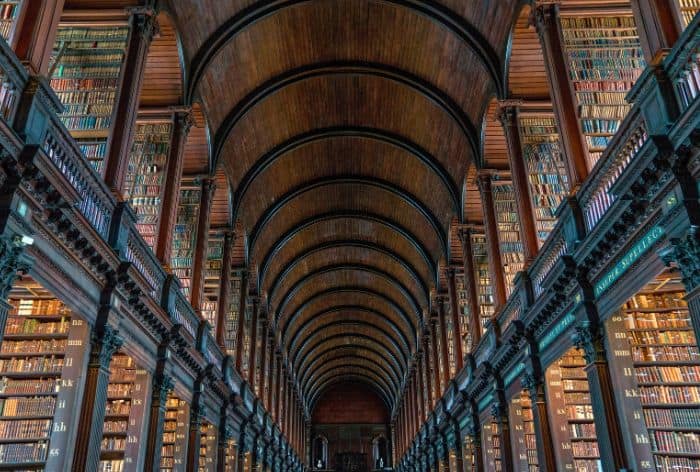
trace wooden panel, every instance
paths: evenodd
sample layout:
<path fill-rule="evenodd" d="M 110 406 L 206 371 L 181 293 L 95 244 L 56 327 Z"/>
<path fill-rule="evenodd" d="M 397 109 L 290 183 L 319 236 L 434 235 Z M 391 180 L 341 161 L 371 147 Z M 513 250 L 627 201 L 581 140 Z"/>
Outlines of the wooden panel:
<path fill-rule="evenodd" d="M 463 199 L 464 205 L 464 220 L 471 223 L 483 223 L 483 213 L 480 195 L 476 180 L 477 171 L 476 166 L 472 165 L 469 169 L 465 183 L 465 191 Z"/>
<path fill-rule="evenodd" d="M 484 164 L 486 168 L 501 169 L 508 169 L 509 167 L 507 144 L 502 126 L 497 117 L 498 111 L 498 102 L 494 100 L 489 104 L 484 121 L 484 146 L 483 150 Z"/>
<path fill-rule="evenodd" d="M 192 108 L 192 116 L 194 123 L 190 131 L 185 145 L 183 174 L 207 174 L 209 167 L 209 152 L 207 130 L 207 124 L 203 110 L 199 104 L 195 104 Z"/>
<path fill-rule="evenodd" d="M 212 200 L 211 213 L 211 227 L 226 227 L 230 226 L 231 214 L 230 189 L 227 178 L 222 168 L 218 168 L 215 174 L 216 189 Z"/>
<path fill-rule="evenodd" d="M 163 106 L 178 105 L 182 103 L 182 75 L 175 28 L 168 16 L 161 13 L 158 17 L 159 29 L 159 35 L 155 37 L 149 49 L 140 98 L 140 106 Z"/>
<path fill-rule="evenodd" d="M 534 27 L 529 24 L 530 8 L 524 7 L 516 23 L 513 34 L 509 67 L 509 77 L 508 83 L 511 97 L 548 99 L 550 92 L 545 69 L 544 58 L 537 33 Z"/>

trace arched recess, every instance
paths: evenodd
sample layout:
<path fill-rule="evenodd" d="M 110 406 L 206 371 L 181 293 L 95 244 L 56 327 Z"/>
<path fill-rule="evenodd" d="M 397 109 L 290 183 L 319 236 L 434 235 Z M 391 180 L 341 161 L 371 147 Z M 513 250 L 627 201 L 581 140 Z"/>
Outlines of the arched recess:
<path fill-rule="evenodd" d="M 300 388 L 305 395 L 309 392 L 306 390 L 312 388 L 317 379 L 323 378 L 326 373 L 337 371 L 345 367 L 361 366 L 370 369 L 383 378 L 391 389 L 392 396 L 396 396 L 400 390 L 400 383 L 398 379 L 394 378 L 385 366 L 372 360 L 358 356 L 344 356 L 330 359 L 324 365 L 310 373 L 300 384 Z"/>
<path fill-rule="evenodd" d="M 309 387 L 306 395 L 310 400 L 310 409 L 313 410 L 315 401 L 319 396 L 319 392 L 329 383 L 343 379 L 350 375 L 360 378 L 365 378 L 375 387 L 376 391 L 382 392 L 382 396 L 389 410 L 393 409 L 393 407 L 397 402 L 397 397 L 392 392 L 390 387 L 380 375 L 366 367 L 352 365 L 346 367 L 330 370 L 314 381 Z"/>
<path fill-rule="evenodd" d="M 532 10 L 530 5 L 526 4 L 520 9 L 512 28 L 509 55 L 507 59 L 508 69 L 507 79 L 509 94 L 511 98 L 543 100 L 550 100 L 549 82 L 546 75 L 544 56 L 536 29 L 530 20 Z"/>
<path fill-rule="evenodd" d="M 392 398 L 388 396 L 373 382 L 371 377 L 356 373 L 341 372 L 337 372 L 317 384 L 312 395 L 309 395 L 309 410 L 314 411 L 318 401 L 326 390 L 336 384 L 351 380 L 351 381 L 364 384 L 375 392 L 385 405 L 390 412 L 393 408 Z"/>

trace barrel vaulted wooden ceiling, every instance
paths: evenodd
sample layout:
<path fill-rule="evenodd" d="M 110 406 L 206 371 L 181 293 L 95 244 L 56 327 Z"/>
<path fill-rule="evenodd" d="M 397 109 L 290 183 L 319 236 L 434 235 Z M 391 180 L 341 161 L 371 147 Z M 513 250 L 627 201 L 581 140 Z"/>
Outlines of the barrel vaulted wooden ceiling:
<path fill-rule="evenodd" d="M 364 383 L 380 394 L 390 409 L 396 405 L 413 356 L 418 348 L 424 320 L 454 238 L 454 226 L 479 207 L 473 183 L 475 165 L 482 163 L 484 115 L 493 96 L 505 98 L 509 88 L 506 64 L 514 25 L 524 38 L 519 47 L 527 51 L 533 37 L 517 0 L 443 0 L 438 3 L 414 0 L 180 0 L 168 2 L 169 23 L 159 41 L 178 42 L 185 71 L 182 92 L 186 104 L 198 103 L 209 132 L 210 171 L 221 168 L 230 187 L 227 219 L 237 223 L 247 237 L 247 265 L 254 270 L 254 288 L 265 297 L 283 353 L 309 410 L 327 387 L 348 379 Z M 514 88 L 522 92 L 529 80 L 512 74 Z"/>

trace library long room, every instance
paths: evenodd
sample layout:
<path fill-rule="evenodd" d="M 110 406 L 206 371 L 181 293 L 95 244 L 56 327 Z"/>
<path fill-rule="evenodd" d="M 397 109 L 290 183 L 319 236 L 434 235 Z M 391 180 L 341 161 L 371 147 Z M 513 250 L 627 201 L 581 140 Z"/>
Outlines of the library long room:
<path fill-rule="evenodd" d="M 181 0 L 0 0 L 0 472 L 700 472 L 700 0 L 349 0 L 259 1 Z"/>

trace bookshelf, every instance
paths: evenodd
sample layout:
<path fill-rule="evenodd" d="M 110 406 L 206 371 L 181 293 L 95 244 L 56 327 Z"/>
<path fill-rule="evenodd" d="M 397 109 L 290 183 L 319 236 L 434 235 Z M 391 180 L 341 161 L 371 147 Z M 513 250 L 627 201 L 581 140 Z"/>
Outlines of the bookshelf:
<path fill-rule="evenodd" d="M 471 435 L 466 434 L 463 443 L 462 447 L 463 459 L 463 463 L 466 471 L 475 471 L 476 469 L 475 446 Z"/>
<path fill-rule="evenodd" d="M 182 179 L 176 223 L 173 229 L 173 234 L 171 260 L 171 269 L 180 281 L 183 293 L 189 300 L 191 287 L 193 264 L 193 255 L 196 243 L 197 223 L 201 193 L 201 186 L 198 181 L 191 179 Z"/>
<path fill-rule="evenodd" d="M 453 378 L 456 374 L 456 370 L 455 337 L 455 332 L 452 320 L 451 311 L 451 307 L 449 301 L 446 301 L 444 305 L 445 315 L 445 323 L 448 358 L 448 370 L 449 378 Z"/>
<path fill-rule="evenodd" d="M 684 28 L 692 21 L 694 17 L 700 10 L 700 0 L 675 0 L 678 8 L 681 14 L 681 22 Z"/>
<path fill-rule="evenodd" d="M 211 326 L 212 332 L 216 332 L 216 326 L 222 274 L 223 260 L 224 238 L 223 233 L 215 231 L 210 231 L 207 252 L 207 258 L 204 270 L 204 278 L 203 297 L 201 307 L 201 314 L 204 319 L 208 321 Z"/>
<path fill-rule="evenodd" d="M 606 324 L 614 351 L 617 355 L 613 358 L 616 387 L 628 424 L 626 428 L 634 438 L 634 454 L 638 470 L 676 471 L 677 470 L 700 470 L 700 352 L 691 323 L 682 282 L 675 277 L 665 276 L 653 282 L 624 303 L 618 312 L 611 317 Z M 623 392 L 634 392 L 630 396 Z"/>
<path fill-rule="evenodd" d="M 558 469 L 565 470 L 567 464 L 573 464 L 573 470 L 583 472 L 602 472 L 602 465 L 600 460 L 592 405 L 587 376 L 584 370 L 585 362 L 581 351 L 572 348 L 546 370 L 545 379 L 547 383 L 547 397 L 555 451 L 558 463 Z"/>
<path fill-rule="evenodd" d="M 471 330 L 469 324 L 471 317 L 468 300 L 468 293 L 466 287 L 464 274 L 455 274 L 456 295 L 458 299 L 459 316 L 460 324 L 460 331 L 462 335 L 462 348 L 464 354 L 471 352 L 473 343 L 471 335 Z"/>
<path fill-rule="evenodd" d="M 225 463 L 224 470 L 227 472 L 233 472 L 236 470 L 237 462 L 237 450 L 236 443 L 234 439 L 228 439 L 226 443 Z"/>
<path fill-rule="evenodd" d="M 50 71 L 50 84 L 66 109 L 60 118 L 76 140 L 84 155 L 98 172 L 102 171 L 114 106 L 117 98 L 121 72 L 129 29 L 125 26 L 107 26 L 69 25 L 61 24 L 58 28 L 56 40 L 52 54 L 52 63 Z"/>
<path fill-rule="evenodd" d="M 578 104 L 578 114 L 588 151 L 589 165 L 593 167 L 612 138 L 631 106 L 625 102 L 625 96 L 646 66 L 643 56 L 634 19 L 630 10 L 629 15 L 613 15 L 561 16 L 561 23 L 564 47 L 569 69 L 569 74 Z"/>
<path fill-rule="evenodd" d="M 70 445 L 71 433 L 67 428 L 80 405 L 76 393 L 76 384 L 84 373 L 83 359 L 85 346 L 88 339 L 88 326 L 75 317 L 70 309 L 42 287 L 26 278 L 15 284 L 8 300 L 10 307 L 0 350 L 0 470 L 61 470 L 68 465 L 63 462 Z"/>
<path fill-rule="evenodd" d="M 22 0 L 2 0 L 0 3 L 0 34 L 9 44 L 14 32 L 14 28 L 17 18 L 22 7 Z"/>
<path fill-rule="evenodd" d="M 225 346 L 228 354 L 235 356 L 237 331 L 238 322 L 242 280 L 241 275 L 236 273 L 232 273 L 230 281 L 231 280 L 229 307 L 227 311 L 225 322 Z"/>
<path fill-rule="evenodd" d="M 491 282 L 488 258 L 486 236 L 483 234 L 476 234 L 472 233 L 472 246 L 475 275 L 480 313 L 482 335 L 486 332 L 487 323 L 490 321 L 494 314 L 494 301 L 493 288 Z"/>
<path fill-rule="evenodd" d="M 186 462 L 187 439 L 187 435 L 189 412 L 188 404 L 174 395 L 170 394 L 167 399 L 163 433 L 163 439 L 161 451 L 160 472 L 176 472 L 182 470 Z"/>
<path fill-rule="evenodd" d="M 512 290 L 514 277 L 523 267 L 524 263 L 523 248 L 520 236 L 520 227 L 514 188 L 511 183 L 494 181 L 492 187 L 494 206 L 497 224 L 497 230 L 506 287 L 506 295 L 509 296 Z"/>
<path fill-rule="evenodd" d="M 107 391 L 107 402 L 105 408 L 105 419 L 103 427 L 99 468 L 99 472 L 119 472 L 130 469 L 136 464 L 138 459 L 140 430 L 143 425 L 144 411 L 148 381 L 148 375 L 143 369 L 139 369 L 132 358 L 122 353 L 116 353 L 110 363 L 110 376 Z"/>
<path fill-rule="evenodd" d="M 554 116 L 550 114 L 525 114 L 520 117 L 519 127 L 521 139 L 533 206 L 538 242 L 541 247 L 556 224 L 556 212 L 563 199 L 568 193 L 568 179 L 565 161 L 561 152 L 558 131 Z"/>
<path fill-rule="evenodd" d="M 210 423 L 203 420 L 200 429 L 201 436 L 200 445 L 200 452 L 198 464 L 198 472 L 216 472 L 217 439 L 216 428 Z"/>
<path fill-rule="evenodd" d="M 249 372 L 251 349 L 252 314 L 252 308 L 250 304 L 246 304 L 246 306 L 242 308 L 244 315 L 243 332 L 243 336 L 242 340 L 243 344 L 242 355 L 243 357 L 241 365 L 242 375 L 244 379 L 248 379 Z"/>
<path fill-rule="evenodd" d="M 482 424 L 482 439 L 484 459 L 484 466 L 486 470 L 497 472 L 503 471 L 501 460 L 499 428 L 498 424 L 490 419 L 489 419 Z"/>
<path fill-rule="evenodd" d="M 524 472 L 539 472 L 535 428 L 531 399 L 526 391 L 523 390 L 515 393 L 511 400 L 511 404 L 509 410 L 513 452 L 513 462 L 516 470 Z"/>
<path fill-rule="evenodd" d="M 172 121 L 137 121 L 125 179 L 124 198 L 128 199 L 136 215 L 136 227 L 148 245 L 153 249 L 156 242 L 162 197 L 165 168 L 171 139 Z"/>

